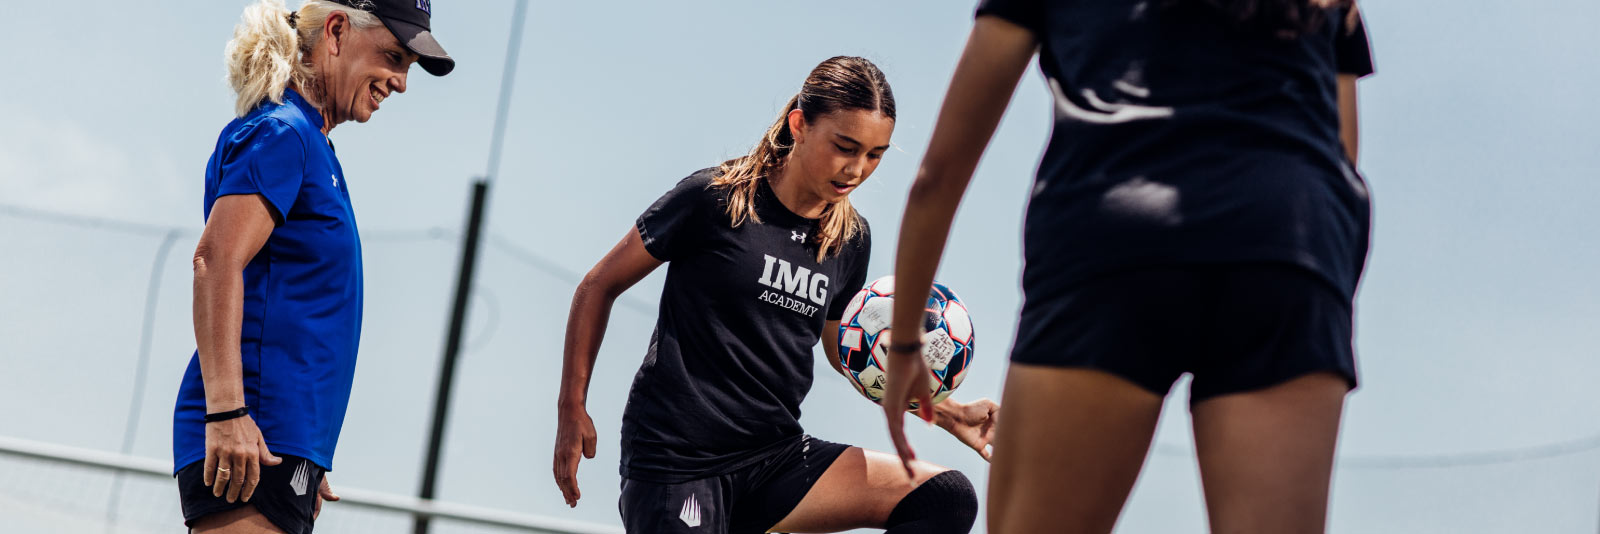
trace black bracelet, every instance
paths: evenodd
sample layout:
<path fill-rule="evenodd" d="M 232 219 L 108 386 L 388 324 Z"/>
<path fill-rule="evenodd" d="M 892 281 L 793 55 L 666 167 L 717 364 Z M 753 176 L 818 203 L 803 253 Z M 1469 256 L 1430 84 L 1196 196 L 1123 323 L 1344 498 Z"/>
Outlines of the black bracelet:
<path fill-rule="evenodd" d="M 898 343 L 890 343 L 886 348 L 888 353 L 917 353 L 921 351 L 923 347 L 923 343 L 920 341 L 912 341 L 914 342 Z"/>
<path fill-rule="evenodd" d="M 249 414 L 249 406 L 246 405 L 237 409 L 223 412 L 209 413 L 204 416 L 204 421 L 207 423 L 225 421 L 245 416 Z"/>

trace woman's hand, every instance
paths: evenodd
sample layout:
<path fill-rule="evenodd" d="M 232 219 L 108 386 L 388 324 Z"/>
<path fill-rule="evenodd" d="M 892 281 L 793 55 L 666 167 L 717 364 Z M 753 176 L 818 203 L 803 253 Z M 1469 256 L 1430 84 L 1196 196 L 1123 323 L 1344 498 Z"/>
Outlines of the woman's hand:
<path fill-rule="evenodd" d="M 575 507 L 581 495 L 576 478 L 580 456 L 591 459 L 595 458 L 596 434 L 592 420 L 582 405 L 571 407 L 559 407 L 558 427 L 554 453 L 553 468 L 555 481 L 569 507 Z"/>
<path fill-rule="evenodd" d="M 213 488 L 213 496 L 224 497 L 230 503 L 240 500 L 249 502 L 260 480 L 261 466 L 276 466 L 283 460 L 270 452 L 263 436 L 251 417 L 247 415 L 229 420 L 207 423 L 205 433 L 206 454 L 204 464 L 203 482 Z"/>
<path fill-rule="evenodd" d="M 964 404 L 949 398 L 935 406 L 935 422 L 960 441 L 973 449 L 987 461 L 991 459 L 994 428 L 998 418 L 999 405 L 991 400 L 985 398 Z"/>
<path fill-rule="evenodd" d="M 330 484 L 326 474 L 324 474 L 315 498 L 313 512 L 313 520 L 316 520 L 319 515 L 324 500 L 329 501 L 339 501 L 340 497 L 331 490 Z"/>
<path fill-rule="evenodd" d="M 885 394 L 880 403 L 885 412 L 891 438 L 908 476 L 914 479 L 915 475 L 912 465 L 915 454 L 904 433 L 903 418 L 912 401 L 918 403 L 917 416 L 932 423 L 934 417 L 933 404 L 927 378 L 929 371 L 920 351 L 900 352 L 890 350 L 887 359 Z M 890 336 L 890 331 L 884 330 L 879 336 Z M 893 345 L 892 337 L 888 344 Z"/>
<path fill-rule="evenodd" d="M 273 213 L 263 195 L 226 195 L 216 199 L 194 254 L 193 320 L 198 356 L 208 413 L 217 413 L 246 405 L 240 351 L 244 293 L 243 271 L 249 262 L 262 248 L 276 226 Z M 259 429 L 250 416 L 205 423 L 205 453 L 203 480 L 218 498 L 226 495 L 227 501 L 250 500 L 259 481 L 261 465 L 278 465 L 282 460 L 270 453 Z"/>
<path fill-rule="evenodd" d="M 947 91 L 921 164 L 908 194 L 896 250 L 895 273 L 897 293 L 916 297 L 895 300 L 890 327 L 914 340 L 919 339 L 925 318 L 924 295 L 931 287 L 948 239 L 953 219 L 982 154 L 998 126 L 1018 82 L 1038 49 L 1038 43 L 1031 31 L 1001 18 L 987 15 L 978 17 Z M 888 382 L 889 396 L 883 401 L 891 435 L 909 475 L 914 454 L 904 436 L 900 411 L 908 400 L 920 399 L 924 420 L 931 418 L 926 366 L 917 350 L 889 356 Z"/>
<path fill-rule="evenodd" d="M 554 478 L 569 507 L 575 507 L 581 495 L 576 478 L 580 456 L 592 459 L 596 453 L 596 431 L 585 407 L 591 376 L 614 301 L 627 289 L 664 263 L 651 255 L 644 245 L 638 230 L 630 226 L 620 241 L 588 272 L 575 290 L 567 324 L 559 395 L 557 400 L 558 424 L 553 463 Z"/>

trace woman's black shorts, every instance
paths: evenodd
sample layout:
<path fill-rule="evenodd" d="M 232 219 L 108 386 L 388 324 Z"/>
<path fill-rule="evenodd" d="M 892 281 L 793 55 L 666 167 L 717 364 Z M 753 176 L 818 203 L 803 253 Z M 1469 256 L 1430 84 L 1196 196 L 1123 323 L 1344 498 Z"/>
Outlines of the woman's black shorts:
<path fill-rule="evenodd" d="M 290 455 L 278 455 L 283 461 L 275 466 L 262 466 L 259 483 L 249 503 L 238 500 L 230 503 L 223 497 L 214 496 L 212 487 L 204 485 L 204 461 L 197 461 L 182 468 L 176 474 L 185 524 L 192 527 L 193 522 L 204 516 L 252 505 L 275 526 L 289 534 L 308 534 L 312 532 L 315 501 L 325 470 L 308 460 Z"/>
<path fill-rule="evenodd" d="M 1233 263 L 1140 268 L 1088 280 L 1056 295 L 1027 295 L 1011 360 L 1016 363 L 1101 370 L 1128 380 L 1163 397 L 1182 374 L 1192 373 L 1191 402 L 1269 387 L 1310 373 L 1331 372 L 1345 378 L 1352 390 L 1356 385 L 1351 300 L 1310 271 L 1289 264 Z"/>

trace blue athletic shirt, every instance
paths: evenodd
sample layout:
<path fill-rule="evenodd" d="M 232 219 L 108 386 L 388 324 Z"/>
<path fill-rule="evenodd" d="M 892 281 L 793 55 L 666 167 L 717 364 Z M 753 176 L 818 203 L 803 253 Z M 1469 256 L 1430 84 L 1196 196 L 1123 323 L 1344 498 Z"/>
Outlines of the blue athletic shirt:
<path fill-rule="evenodd" d="M 204 212 L 207 219 L 216 200 L 222 196 L 260 194 L 267 200 L 277 227 L 245 269 L 241 353 L 245 400 L 272 453 L 300 456 L 329 471 L 351 392 L 362 318 L 363 285 L 360 243 L 347 185 L 332 146 L 321 131 L 322 115 L 300 95 L 289 89 L 282 104 L 264 103 L 246 116 L 233 120 L 222 130 L 206 170 Z M 205 457 L 205 394 L 197 351 L 191 358 L 178 393 L 173 427 L 174 471 Z"/>

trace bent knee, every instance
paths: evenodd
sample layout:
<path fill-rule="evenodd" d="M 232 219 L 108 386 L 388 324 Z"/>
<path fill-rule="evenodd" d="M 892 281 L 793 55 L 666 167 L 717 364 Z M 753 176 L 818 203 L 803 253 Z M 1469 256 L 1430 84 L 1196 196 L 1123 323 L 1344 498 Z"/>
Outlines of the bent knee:
<path fill-rule="evenodd" d="M 978 502 L 975 489 L 968 477 L 956 470 L 945 470 L 930 477 L 905 496 L 892 511 L 885 525 L 892 533 L 896 527 L 918 525 L 915 531 L 942 534 L 964 534 L 970 531 L 976 519 Z"/>

